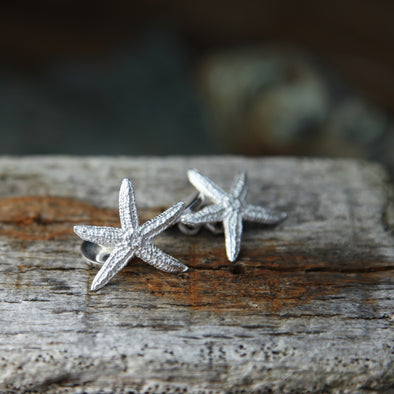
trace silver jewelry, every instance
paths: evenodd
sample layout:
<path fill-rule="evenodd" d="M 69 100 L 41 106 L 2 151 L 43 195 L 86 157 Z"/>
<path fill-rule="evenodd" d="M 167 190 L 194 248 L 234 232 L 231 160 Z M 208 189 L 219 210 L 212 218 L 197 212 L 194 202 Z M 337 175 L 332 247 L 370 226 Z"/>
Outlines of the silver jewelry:
<path fill-rule="evenodd" d="M 182 223 L 179 217 L 177 224 L 179 230 L 183 233 L 187 235 L 196 235 L 203 227 L 205 228 L 214 234 L 222 234 L 224 230 L 223 231 L 223 226 L 217 223 L 212 223 L 192 224 L 194 225 Z M 195 193 L 187 199 L 185 201 L 186 206 L 182 214 L 183 215 L 190 213 L 196 212 L 199 208 L 204 207 L 207 199 L 205 197 L 202 193 Z"/>
<path fill-rule="evenodd" d="M 187 213 L 191 213 L 196 211 L 204 204 L 205 198 L 201 193 L 193 193 L 190 197 L 185 200 L 185 208 L 183 214 Z M 178 229 L 183 233 L 187 235 L 196 235 L 199 231 L 203 225 L 188 225 L 181 222 L 179 216 L 177 223 Z"/>
<path fill-rule="evenodd" d="M 184 209 L 184 202 L 179 202 L 159 215 L 140 226 L 135 201 L 133 187 L 129 179 L 123 179 L 119 194 L 119 212 L 121 228 L 99 226 L 79 225 L 74 226 L 74 232 L 87 243 L 83 244 L 81 250 L 84 256 L 91 262 L 95 264 L 103 264 L 93 281 L 91 287 L 92 291 L 98 290 L 107 284 L 128 262 L 134 255 L 158 269 L 168 272 L 184 272 L 189 268 L 176 259 L 170 256 L 151 243 L 151 240 L 177 221 Z"/>
<path fill-rule="evenodd" d="M 194 226 L 207 223 L 222 222 L 224 230 L 226 250 L 227 256 L 230 261 L 235 261 L 239 253 L 240 249 L 243 224 L 243 220 L 267 224 L 274 224 L 284 220 L 288 215 L 284 212 L 280 212 L 246 203 L 245 199 L 247 192 L 246 173 L 242 172 L 235 177 L 229 193 L 227 193 L 215 183 L 195 169 L 188 170 L 188 179 L 203 196 L 210 198 L 214 204 L 209 205 L 196 212 L 187 212 L 183 214 L 180 219 L 181 223 L 188 225 Z"/>

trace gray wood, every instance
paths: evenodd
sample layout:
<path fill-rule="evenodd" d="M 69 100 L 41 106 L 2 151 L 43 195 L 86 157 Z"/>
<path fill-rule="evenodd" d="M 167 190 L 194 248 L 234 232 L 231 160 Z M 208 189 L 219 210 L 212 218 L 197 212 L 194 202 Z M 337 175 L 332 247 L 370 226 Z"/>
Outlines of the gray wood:
<path fill-rule="evenodd" d="M 394 390 L 393 270 L 394 266 L 393 212 L 390 186 L 382 168 L 377 165 L 345 160 L 278 159 L 247 159 L 238 157 L 164 158 L 79 158 L 57 157 L 18 158 L 2 157 L 0 165 L 0 391 L 97 392 L 188 393 L 329 392 L 376 392 Z M 228 187 L 236 171 L 246 169 L 249 177 L 249 202 L 288 211 L 288 220 L 274 227 L 245 225 L 241 252 L 237 264 L 226 261 L 223 237 L 204 232 L 191 238 L 172 228 L 155 240 L 157 245 L 189 266 L 189 271 L 179 276 L 163 273 L 135 259 L 104 288 L 95 293 L 88 289 L 98 269 L 86 265 L 79 252 L 80 240 L 72 234 L 72 224 L 118 224 L 117 199 L 121 178 L 126 177 L 133 179 L 141 221 L 146 220 L 194 191 L 186 177 L 186 169 L 196 167 L 224 187 Z"/>

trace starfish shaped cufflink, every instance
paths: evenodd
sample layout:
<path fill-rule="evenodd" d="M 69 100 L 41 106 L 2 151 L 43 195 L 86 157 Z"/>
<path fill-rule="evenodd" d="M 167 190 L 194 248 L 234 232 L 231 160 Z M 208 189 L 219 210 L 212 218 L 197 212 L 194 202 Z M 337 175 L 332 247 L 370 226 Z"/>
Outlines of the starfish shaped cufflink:
<path fill-rule="evenodd" d="M 132 257 L 136 256 L 158 269 L 168 272 L 184 272 L 189 268 L 176 259 L 170 256 L 151 243 L 151 240 L 177 221 L 184 209 L 184 202 L 179 202 L 159 215 L 140 226 L 135 201 L 133 187 L 131 183 L 128 179 L 123 179 L 120 189 L 119 196 L 119 212 L 121 228 L 100 226 L 80 225 L 74 226 L 74 231 L 81 239 L 107 247 L 112 248 L 112 251 L 92 282 L 91 289 L 93 291 L 100 289 L 108 283 L 120 270 L 124 268 Z"/>
<path fill-rule="evenodd" d="M 240 250 L 242 232 L 243 224 L 243 220 L 267 224 L 274 224 L 284 220 L 288 215 L 284 212 L 280 212 L 257 206 L 246 203 L 245 199 L 247 192 L 246 173 L 242 172 L 235 177 L 229 193 L 225 192 L 221 187 L 195 169 L 188 170 L 188 179 L 201 194 L 210 198 L 214 203 L 203 208 L 199 211 L 182 215 L 180 219 L 182 223 L 189 225 L 197 225 L 205 223 L 222 222 L 224 227 L 226 251 L 228 259 L 233 263 L 236 259 Z"/>

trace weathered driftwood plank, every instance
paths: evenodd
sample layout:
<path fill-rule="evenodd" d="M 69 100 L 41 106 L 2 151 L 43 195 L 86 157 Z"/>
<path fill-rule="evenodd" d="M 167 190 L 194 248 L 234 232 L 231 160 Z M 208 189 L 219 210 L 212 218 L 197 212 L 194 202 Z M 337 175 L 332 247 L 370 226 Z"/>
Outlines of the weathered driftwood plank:
<path fill-rule="evenodd" d="M 235 393 L 308 391 L 313 392 L 380 391 L 394 389 L 394 330 L 393 326 L 394 268 L 393 213 L 387 181 L 381 168 L 373 164 L 334 160 L 214 158 L 42 158 L 0 158 L 0 391 L 99 392 L 134 392 Z M 191 267 L 182 275 L 164 274 L 136 259 L 97 294 L 88 290 L 97 269 L 88 266 L 79 254 L 80 240 L 71 233 L 75 223 L 118 224 L 117 197 L 121 178 L 128 177 L 134 181 L 141 220 L 145 220 L 194 191 L 184 175 L 189 167 L 196 167 L 226 187 L 240 168 L 248 171 L 250 188 L 247 201 L 288 211 L 289 219 L 275 227 L 245 226 L 241 254 L 237 263 L 230 264 L 225 257 L 223 237 L 204 232 L 197 237 L 188 237 L 173 229 L 156 240 L 156 244 Z"/>

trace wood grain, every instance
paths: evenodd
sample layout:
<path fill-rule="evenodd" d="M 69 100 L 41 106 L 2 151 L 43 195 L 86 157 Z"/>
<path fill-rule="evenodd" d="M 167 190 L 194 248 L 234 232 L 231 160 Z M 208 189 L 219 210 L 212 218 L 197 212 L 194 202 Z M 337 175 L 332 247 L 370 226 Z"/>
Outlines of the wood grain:
<path fill-rule="evenodd" d="M 0 392 L 32 391 L 36 392 L 223 393 L 307 392 L 378 392 L 394 390 L 394 331 L 393 327 L 394 267 L 393 206 L 391 190 L 384 172 L 378 165 L 346 160 L 248 159 L 238 157 L 164 158 L 76 158 L 58 157 L 12 158 L 3 157 L 0 163 Z M 189 266 L 189 271 L 179 275 L 165 274 L 135 259 L 104 288 L 95 293 L 88 289 L 98 269 L 87 265 L 79 254 L 80 241 L 71 231 L 73 224 L 118 224 L 117 201 L 120 182 L 124 176 L 133 179 L 141 222 L 194 192 L 186 177 L 186 169 L 198 168 L 224 187 L 229 187 L 236 171 L 246 169 L 249 177 L 248 202 L 287 211 L 288 219 L 275 227 L 245 224 L 241 253 L 237 263 L 228 263 L 225 254 L 223 237 L 204 232 L 194 237 L 183 235 L 175 227 L 156 239 L 156 244 Z"/>

